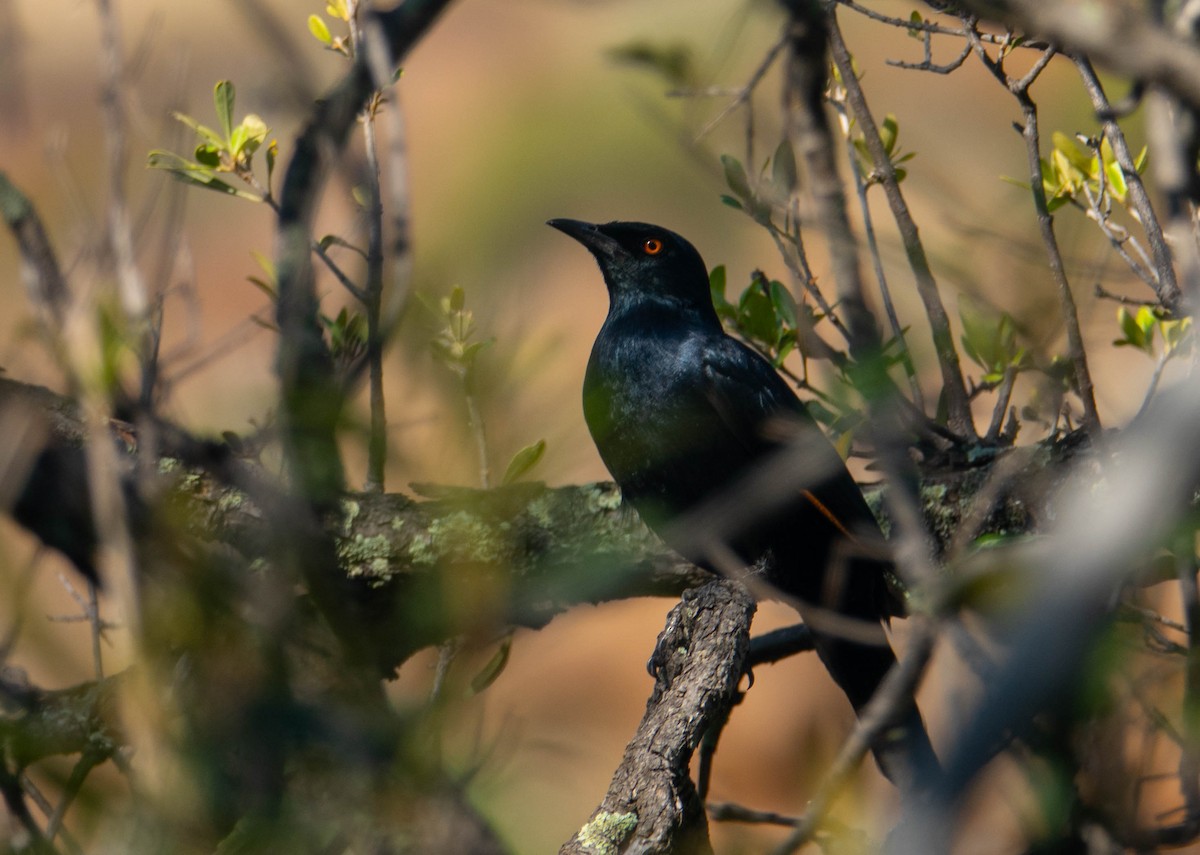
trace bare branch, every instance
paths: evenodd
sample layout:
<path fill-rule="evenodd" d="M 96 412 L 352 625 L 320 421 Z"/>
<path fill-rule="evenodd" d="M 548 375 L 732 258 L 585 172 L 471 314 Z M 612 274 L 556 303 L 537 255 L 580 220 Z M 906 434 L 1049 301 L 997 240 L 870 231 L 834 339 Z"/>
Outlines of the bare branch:
<path fill-rule="evenodd" d="M 1081 16 L 1079 7 L 1072 4 L 1044 2 L 1040 0 L 960 0 L 961 4 L 984 18 L 1000 21 L 1057 44 L 1070 53 L 1082 53 L 1113 71 L 1133 79 L 1162 86 L 1196 109 L 1200 109 L 1200 51 L 1134 6 L 1109 0 L 1096 0 L 1087 4 L 1087 16 Z"/>
<path fill-rule="evenodd" d="M 950 428 L 964 437 L 973 439 L 976 435 L 958 356 L 948 317 L 916 226 L 900 188 L 897 176 L 853 68 L 850 53 L 842 37 L 835 17 L 830 17 L 830 49 L 847 94 L 847 101 L 863 133 L 863 138 L 874 163 L 875 173 L 882 185 L 900 234 L 931 329 L 947 401 Z"/>

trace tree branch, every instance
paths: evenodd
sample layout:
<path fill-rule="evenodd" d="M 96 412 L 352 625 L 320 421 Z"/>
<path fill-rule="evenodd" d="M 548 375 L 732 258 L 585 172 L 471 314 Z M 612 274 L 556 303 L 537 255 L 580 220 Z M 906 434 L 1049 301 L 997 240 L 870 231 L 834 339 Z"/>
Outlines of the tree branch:
<path fill-rule="evenodd" d="M 559 850 L 561 855 L 602 851 L 634 851 L 646 853 L 711 853 L 704 807 L 688 775 L 690 758 L 710 726 L 722 721 L 735 698 L 749 644 L 749 627 L 756 607 L 750 593 L 738 582 L 719 580 L 689 592 L 669 614 L 652 660 L 657 680 L 645 714 L 616 771 L 604 800 L 577 834 Z"/>

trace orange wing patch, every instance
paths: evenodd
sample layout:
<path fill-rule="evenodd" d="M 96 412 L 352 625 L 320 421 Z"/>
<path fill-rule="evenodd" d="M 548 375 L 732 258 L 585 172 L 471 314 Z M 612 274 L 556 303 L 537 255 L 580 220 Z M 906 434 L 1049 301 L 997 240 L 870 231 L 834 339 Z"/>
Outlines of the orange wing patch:
<path fill-rule="evenodd" d="M 805 489 L 802 494 L 827 520 L 851 542 L 857 542 L 858 539 L 845 527 L 832 511 L 809 490 Z"/>

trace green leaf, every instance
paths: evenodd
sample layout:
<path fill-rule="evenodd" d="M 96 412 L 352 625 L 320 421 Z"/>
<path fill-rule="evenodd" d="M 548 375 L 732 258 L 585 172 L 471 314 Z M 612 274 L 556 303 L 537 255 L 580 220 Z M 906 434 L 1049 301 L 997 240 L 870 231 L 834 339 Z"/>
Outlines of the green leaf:
<path fill-rule="evenodd" d="M 839 416 L 820 401 L 814 400 L 805 401 L 805 408 L 812 417 L 818 422 L 827 426 L 832 426 L 839 420 Z"/>
<path fill-rule="evenodd" d="M 718 265 L 712 269 L 709 275 L 709 279 L 710 293 L 712 294 L 714 302 L 727 303 L 725 296 L 727 284 L 727 275 L 725 265 Z"/>
<path fill-rule="evenodd" d="M 719 265 L 710 272 L 709 281 L 710 293 L 714 307 L 719 317 L 724 321 L 735 322 L 737 313 L 736 308 L 726 299 L 726 269 L 724 265 Z"/>
<path fill-rule="evenodd" d="M 1136 171 L 1140 174 L 1144 169 L 1148 161 L 1148 148 L 1144 146 L 1135 160 L 1134 165 Z"/>
<path fill-rule="evenodd" d="M 308 18 L 307 22 L 310 33 L 319 41 L 328 47 L 332 45 L 332 35 L 326 24 L 322 18 L 315 14 L 311 14 Z"/>
<path fill-rule="evenodd" d="M 1081 172 L 1091 174 L 1094 170 L 1094 154 L 1080 146 L 1077 140 L 1060 132 L 1053 132 L 1052 137 L 1052 142 L 1055 150 L 1061 153 L 1071 165 Z"/>
<path fill-rule="evenodd" d="M 1123 203 L 1127 197 L 1128 187 L 1124 172 L 1116 161 L 1105 164 L 1105 177 L 1109 193 L 1119 201 Z"/>
<path fill-rule="evenodd" d="M 906 30 L 908 36 L 920 40 L 924 38 L 923 31 L 918 27 L 908 27 Z M 909 19 L 910 23 L 920 25 L 924 23 L 924 19 L 919 11 L 913 10 L 910 14 Z"/>
<path fill-rule="evenodd" d="M 720 194 L 720 201 L 727 206 L 740 210 L 744 210 L 744 206 L 738 199 L 726 194 Z"/>
<path fill-rule="evenodd" d="M 776 315 L 783 324 L 790 328 L 795 328 L 797 321 L 797 305 L 789 289 L 777 280 L 772 280 L 769 284 L 769 295 Z"/>
<path fill-rule="evenodd" d="M 1147 306 L 1142 306 L 1138 310 L 1135 316 L 1135 320 L 1138 325 L 1147 335 L 1151 334 L 1153 329 L 1159 323 L 1159 318 L 1151 308 Z"/>
<path fill-rule="evenodd" d="M 723 167 L 726 183 L 736 196 L 745 202 L 750 203 L 754 202 L 754 195 L 750 187 L 747 175 L 742 164 L 738 159 L 728 155 L 721 155 L 720 159 Z"/>
<path fill-rule="evenodd" d="M 789 141 L 785 139 L 778 145 L 772 158 L 772 181 L 780 197 L 786 198 L 798 185 L 797 167 L 793 150 Z"/>
<path fill-rule="evenodd" d="M 1006 313 L 998 313 L 985 305 L 963 296 L 959 303 L 959 312 L 963 327 L 963 333 L 960 340 L 966 355 L 989 375 L 1001 377 L 1019 352 L 1015 340 L 1015 327 L 1012 317 Z"/>
<path fill-rule="evenodd" d="M 269 129 L 260 117 L 255 114 L 248 114 L 237 127 L 233 129 L 230 141 L 230 149 L 235 159 L 241 163 L 246 163 L 266 138 Z"/>
<path fill-rule="evenodd" d="M 277 291 L 274 285 L 259 277 L 252 276 L 248 276 L 247 280 L 266 295 L 272 302 L 277 302 Z"/>
<path fill-rule="evenodd" d="M 227 80 L 221 80 L 214 86 L 214 102 L 219 122 L 224 134 L 224 138 L 227 142 L 232 138 L 235 91 L 233 84 Z"/>
<path fill-rule="evenodd" d="M 744 291 L 739 300 L 737 320 L 739 328 L 749 337 L 773 348 L 778 338 L 779 324 L 772 301 L 768 293 L 766 283 L 761 279 L 757 279 Z"/>
<path fill-rule="evenodd" d="M 268 146 L 266 150 L 267 176 L 267 186 L 270 190 L 272 183 L 272 179 L 278 155 L 278 141 L 273 139 Z"/>
<path fill-rule="evenodd" d="M 493 683 L 498 678 L 505 668 L 509 660 L 512 641 L 512 635 L 510 634 L 501 641 L 497 651 L 481 671 L 474 676 L 470 682 L 470 690 L 474 695 L 483 691 Z"/>
<path fill-rule="evenodd" d="M 215 131 L 200 123 L 188 115 L 180 112 L 173 112 L 172 116 L 219 149 L 224 149 L 228 141 Z"/>
<path fill-rule="evenodd" d="M 1191 347 L 1191 340 L 1188 336 L 1192 326 L 1192 320 L 1190 316 L 1182 319 L 1164 320 L 1160 322 L 1159 327 L 1163 337 L 1165 351 L 1170 354 L 1182 347 Z"/>
<path fill-rule="evenodd" d="M 1131 314 L 1125 306 L 1120 306 L 1117 313 L 1118 321 L 1123 337 L 1114 341 L 1115 346 L 1131 346 L 1152 355 L 1153 351 L 1153 333 L 1151 328 L 1148 335 L 1147 329 L 1140 323 L 1137 315 Z M 1138 311 L 1139 316 L 1142 310 Z"/>
<path fill-rule="evenodd" d="M 348 22 L 349 18 L 349 12 L 345 0 L 332 0 L 326 4 L 326 12 L 329 16 L 343 21 Z"/>
<path fill-rule="evenodd" d="M 898 136 L 898 122 L 895 116 L 889 113 L 885 116 L 880 133 L 881 140 L 885 151 L 889 156 L 893 153 Z"/>
<path fill-rule="evenodd" d="M 265 254 L 257 251 L 252 250 L 251 254 L 256 263 L 267 276 L 271 282 L 275 282 L 277 278 L 275 266 L 273 259 Z"/>
<path fill-rule="evenodd" d="M 159 150 L 149 152 L 147 164 L 149 168 L 166 169 L 176 179 L 186 183 L 256 202 L 263 201 L 261 196 L 232 186 L 216 177 L 214 170 L 191 162 L 173 153 Z"/>
<path fill-rule="evenodd" d="M 210 143 L 201 143 L 195 150 L 194 155 L 197 161 L 200 165 L 214 169 L 220 168 L 221 162 L 221 150 Z"/>
<path fill-rule="evenodd" d="M 608 51 L 608 56 L 611 60 L 651 71 L 659 75 L 671 85 L 678 88 L 687 88 L 693 86 L 698 77 L 696 70 L 691 47 L 682 41 L 668 44 L 658 44 L 643 40 L 637 40 L 613 48 Z"/>
<path fill-rule="evenodd" d="M 544 454 L 546 446 L 546 440 L 542 439 L 522 449 L 515 454 L 507 466 L 501 481 L 501 485 L 507 485 L 515 482 L 527 473 L 540 461 Z"/>

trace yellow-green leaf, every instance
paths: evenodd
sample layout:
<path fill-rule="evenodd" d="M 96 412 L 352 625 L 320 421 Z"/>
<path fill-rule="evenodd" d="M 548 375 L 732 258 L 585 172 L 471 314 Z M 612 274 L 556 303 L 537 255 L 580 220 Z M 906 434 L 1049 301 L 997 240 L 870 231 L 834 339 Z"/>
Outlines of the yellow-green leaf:
<path fill-rule="evenodd" d="M 315 13 L 309 16 L 307 23 L 310 33 L 319 41 L 328 46 L 332 46 L 332 35 L 323 19 Z"/>
<path fill-rule="evenodd" d="M 542 439 L 524 448 L 514 455 L 507 467 L 501 481 L 501 485 L 508 485 L 518 480 L 528 472 L 540 461 L 544 454 L 546 446 L 546 440 Z"/>

